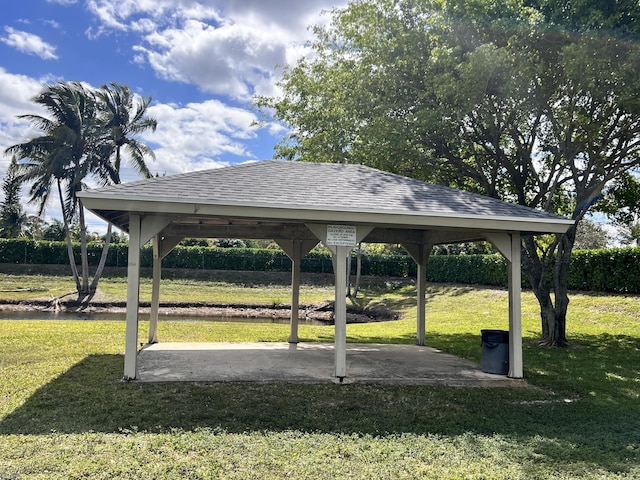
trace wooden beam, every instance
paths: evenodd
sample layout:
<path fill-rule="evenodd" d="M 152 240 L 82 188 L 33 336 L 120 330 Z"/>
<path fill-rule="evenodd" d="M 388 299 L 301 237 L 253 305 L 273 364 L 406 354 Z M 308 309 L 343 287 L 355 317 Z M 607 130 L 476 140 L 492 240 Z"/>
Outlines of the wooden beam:
<path fill-rule="evenodd" d="M 170 223 L 171 219 L 169 216 L 161 215 L 147 215 L 142 218 L 140 234 L 140 246 L 144 245 L 158 234 Z"/>
<path fill-rule="evenodd" d="M 238 225 L 230 224 L 222 225 L 194 224 L 182 224 L 173 222 L 163 230 L 163 235 L 170 236 L 178 236 L 198 238 L 231 238 L 254 239 L 284 239 L 314 240 L 315 236 L 302 224 L 290 224 L 284 223 L 280 225 Z"/>

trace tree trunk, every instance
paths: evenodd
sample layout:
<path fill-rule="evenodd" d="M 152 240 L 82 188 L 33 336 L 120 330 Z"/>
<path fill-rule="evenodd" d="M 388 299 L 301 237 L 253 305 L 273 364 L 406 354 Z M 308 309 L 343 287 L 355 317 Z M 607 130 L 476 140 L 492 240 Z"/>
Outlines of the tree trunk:
<path fill-rule="evenodd" d="M 553 272 L 554 286 L 556 307 L 555 324 L 555 330 L 551 332 L 552 336 L 550 340 L 552 345 L 566 346 L 568 343 L 566 336 L 566 320 L 569 302 L 568 289 L 568 280 L 571 257 L 576 235 L 576 225 L 572 225 L 565 234 L 560 237 Z"/>
<path fill-rule="evenodd" d="M 563 347 L 568 345 L 566 334 L 566 319 L 569 302 L 568 291 L 568 276 L 571 254 L 575 240 L 576 228 L 574 224 L 566 234 L 556 236 L 556 240 L 550 247 L 546 255 L 542 255 L 533 237 L 524 238 L 523 270 L 530 279 L 533 291 L 540 305 L 541 325 L 541 341 L 543 345 Z"/>
<path fill-rule="evenodd" d="M 79 295 L 81 290 L 81 286 L 78 272 L 75 260 L 73 249 L 73 245 L 69 229 L 69 224 L 62 194 L 62 191 L 60 182 L 58 179 L 57 184 L 58 192 L 61 206 L 67 249 L 71 269 L 74 280 L 76 285 L 76 289 Z"/>
<path fill-rule="evenodd" d="M 89 271 L 86 232 L 86 224 L 84 212 L 84 207 L 80 201 L 78 206 L 79 210 L 80 236 L 81 259 L 82 277 L 82 284 L 81 297 L 90 294 L 89 287 Z"/>
<path fill-rule="evenodd" d="M 90 288 L 91 295 L 95 294 L 97 287 L 99 281 L 102 275 L 106 262 L 108 254 L 111 238 L 112 226 L 109 222 L 104 244 L 102 251 L 100 260 L 92 281 Z"/>
<path fill-rule="evenodd" d="M 361 243 L 359 243 L 358 246 L 356 260 L 356 277 L 354 289 L 353 294 L 353 298 L 357 298 L 359 292 L 359 288 L 361 279 L 362 263 L 362 252 Z"/>

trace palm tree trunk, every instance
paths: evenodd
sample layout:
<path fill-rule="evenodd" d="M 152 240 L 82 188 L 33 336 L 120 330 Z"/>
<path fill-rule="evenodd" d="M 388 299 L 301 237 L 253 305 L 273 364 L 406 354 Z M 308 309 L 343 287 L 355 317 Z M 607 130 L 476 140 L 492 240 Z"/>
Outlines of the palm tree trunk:
<path fill-rule="evenodd" d="M 82 294 L 89 294 L 89 276 L 88 253 L 87 249 L 86 226 L 84 211 L 84 207 L 79 200 L 79 212 L 80 234 L 81 259 L 82 277 Z"/>
<path fill-rule="evenodd" d="M 73 245 L 69 229 L 69 225 L 66 211 L 62 194 L 62 190 L 60 180 L 57 180 L 57 185 L 58 191 L 62 212 L 63 221 L 68 254 L 70 262 L 71 271 L 76 285 L 76 289 L 79 295 L 81 291 L 81 286 L 78 272 L 75 260 L 73 249 Z"/>
<path fill-rule="evenodd" d="M 106 262 L 111 239 L 112 226 L 109 222 L 104 244 L 102 251 L 100 260 L 90 287 L 90 291 L 93 295 L 97 289 L 97 285 L 102 275 Z"/>

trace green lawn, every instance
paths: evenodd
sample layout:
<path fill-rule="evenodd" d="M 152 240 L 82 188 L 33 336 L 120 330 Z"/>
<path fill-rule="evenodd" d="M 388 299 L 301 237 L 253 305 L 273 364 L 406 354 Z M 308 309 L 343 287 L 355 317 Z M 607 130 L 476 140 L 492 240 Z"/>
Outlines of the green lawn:
<path fill-rule="evenodd" d="M 0 320 L 0 479 L 30 478 L 137 478 L 181 479 L 186 478 L 316 478 L 505 478 L 640 478 L 640 297 L 577 294 L 571 296 L 569 334 L 575 346 L 562 350 L 537 347 L 538 315 L 533 295 L 523 294 L 524 373 L 532 388 L 460 388 L 368 385 L 142 384 L 121 382 L 125 323 L 109 321 L 28 321 Z M 478 361 L 481 355 L 480 328 L 507 328 L 507 296 L 502 290 L 450 285 L 432 285 L 429 289 L 427 336 L 429 345 Z M 414 288 L 405 281 L 365 290 L 364 304 L 382 303 L 407 312 L 402 320 L 347 326 L 348 341 L 413 343 L 415 337 Z M 287 341 L 287 325 L 161 321 L 159 335 L 165 341 Z M 174 280 L 163 283 L 163 299 L 172 302 L 188 291 L 200 300 L 217 301 L 219 294 L 268 304 L 277 290 L 288 300 L 285 286 L 222 282 Z M 44 297 L 67 279 L 46 277 L 14 279 L 0 275 L 0 290 L 10 281 L 46 290 L 19 293 L 29 298 Z M 300 325 L 301 341 L 332 341 L 332 327 Z M 307 285 L 307 299 L 329 299 L 333 289 L 325 285 Z M 101 285 L 107 297 L 120 298 L 122 279 L 110 278 Z M 146 337 L 146 323 L 141 323 L 140 342 Z"/>
<path fill-rule="evenodd" d="M 260 272 L 227 272 L 223 278 L 163 278 L 161 287 L 162 301 L 173 302 L 215 302 L 223 304 L 274 304 L 290 302 L 290 286 L 281 280 L 288 279 L 289 275 L 276 275 L 277 283 L 266 283 L 271 277 Z M 0 273 L 0 298 L 12 300 L 29 300 L 59 297 L 74 291 L 75 286 L 71 277 L 46 275 L 13 275 Z M 97 299 L 103 301 L 125 301 L 127 292 L 127 277 L 113 276 L 104 278 L 100 281 Z M 303 303 L 314 303 L 333 298 L 333 285 L 323 284 L 301 284 L 300 298 Z M 151 300 L 152 283 L 150 278 L 142 277 L 140 285 L 140 302 L 147 302 Z"/>

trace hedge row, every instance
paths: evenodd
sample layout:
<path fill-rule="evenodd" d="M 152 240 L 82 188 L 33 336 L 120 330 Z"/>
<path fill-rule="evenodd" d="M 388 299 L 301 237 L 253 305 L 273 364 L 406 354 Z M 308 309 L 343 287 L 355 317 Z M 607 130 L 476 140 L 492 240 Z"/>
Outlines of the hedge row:
<path fill-rule="evenodd" d="M 619 248 L 615 249 L 587 250 L 574 252 L 569 275 L 569 288 L 579 290 L 640 293 L 640 248 Z M 178 268 L 216 270 L 273 271 L 290 271 L 291 261 L 281 250 L 269 249 L 227 248 L 192 246 L 177 246 L 163 261 L 163 268 Z M 490 255 L 431 255 L 427 270 L 428 281 L 507 286 L 507 263 L 501 255 Z M 0 263 L 43 264 L 68 264 L 66 244 L 62 242 L 0 239 Z M 410 257 L 402 255 L 365 255 L 362 259 L 362 275 L 413 277 L 416 272 L 416 267 Z M 302 272 L 325 273 L 332 272 L 332 262 L 328 252 L 312 251 L 301 261 Z M 110 247 L 107 266 L 122 267 L 127 265 L 127 244 L 115 244 Z M 100 244 L 89 244 L 89 265 L 97 265 L 103 248 Z M 152 267 L 152 248 L 147 246 L 141 251 L 141 266 Z M 76 262 L 80 261 L 79 246 L 75 245 Z M 524 286 L 529 283 L 523 278 Z M 355 261 L 351 264 L 355 270 Z"/>

